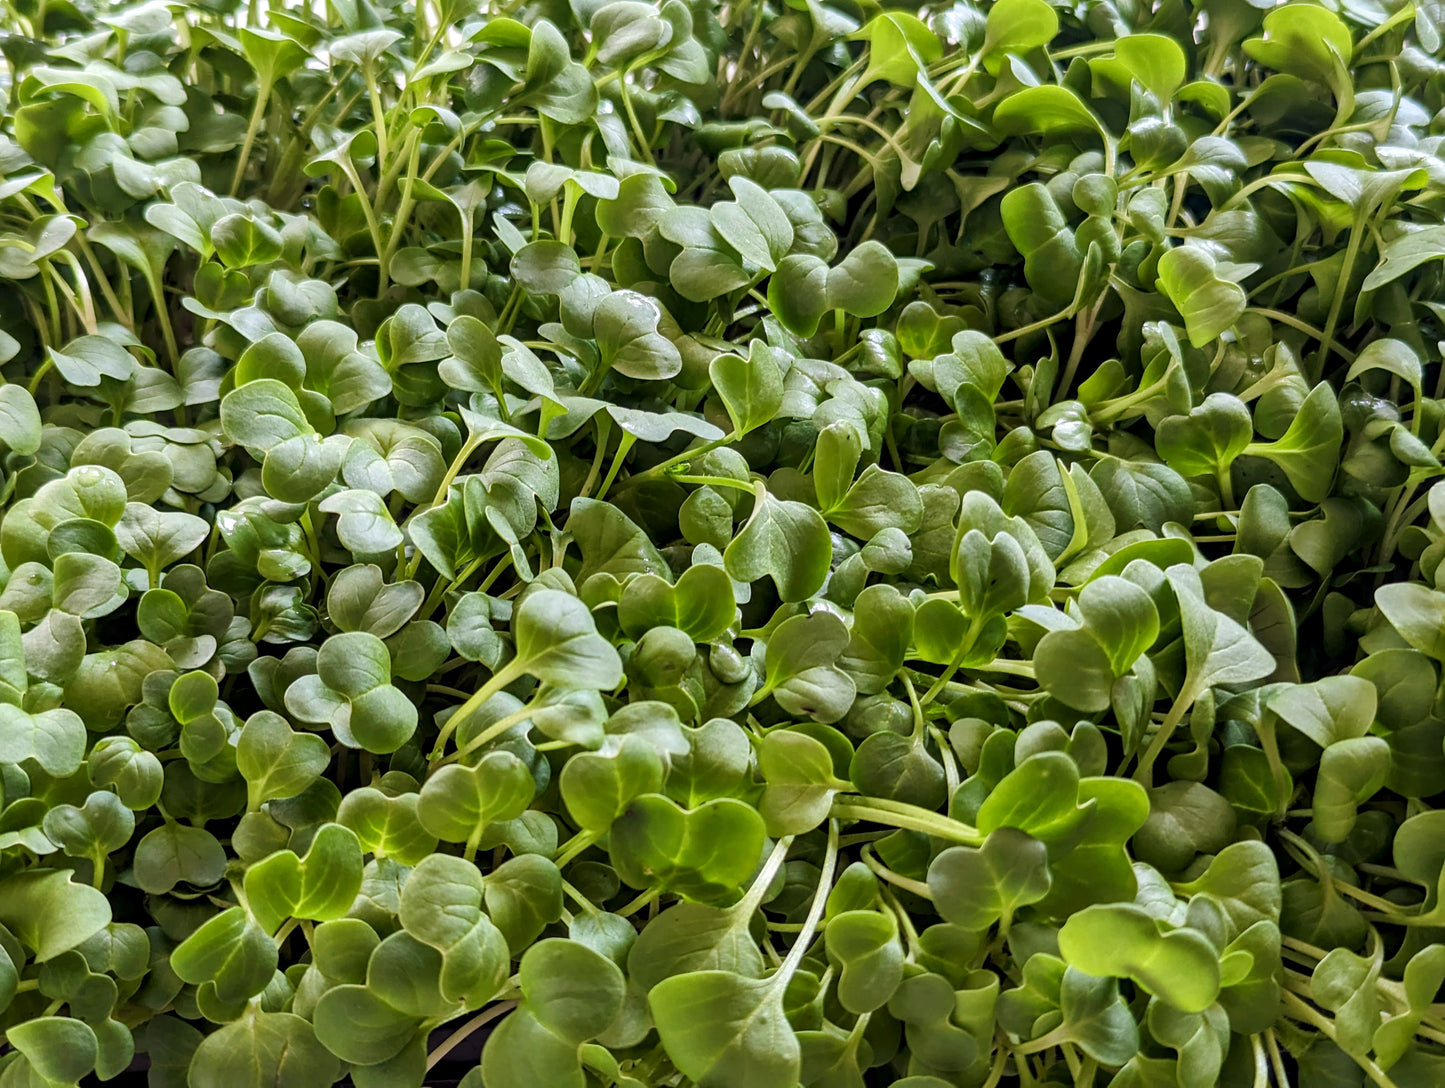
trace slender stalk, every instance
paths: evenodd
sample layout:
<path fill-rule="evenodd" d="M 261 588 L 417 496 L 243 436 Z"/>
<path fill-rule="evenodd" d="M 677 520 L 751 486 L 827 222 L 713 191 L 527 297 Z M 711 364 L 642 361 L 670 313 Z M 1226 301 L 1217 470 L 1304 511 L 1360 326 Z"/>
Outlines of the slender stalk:
<path fill-rule="evenodd" d="M 163 288 L 158 278 L 149 275 L 146 277 L 157 319 L 173 374 L 179 370 L 180 354 L 165 298 Z"/>
<path fill-rule="evenodd" d="M 53 369 L 53 360 L 48 355 L 42 363 L 38 366 L 28 386 L 29 393 L 33 396 L 36 394 L 42 381 Z"/>
<path fill-rule="evenodd" d="M 403 184 L 402 195 L 392 225 L 385 250 L 379 257 L 380 278 L 383 283 L 388 279 L 391 260 L 399 246 L 414 204 L 413 193 L 419 163 L 420 143 L 413 132 L 406 176 Z"/>
<path fill-rule="evenodd" d="M 1310 1024 L 1333 1042 L 1336 1040 L 1336 1031 L 1332 1022 L 1289 990 L 1285 990 L 1282 994 L 1287 1014 L 1291 1018 Z M 1380 1088 L 1397 1088 L 1395 1082 L 1367 1056 L 1351 1053 L 1351 1057 L 1370 1080 Z M 1277 1074 L 1284 1078 L 1283 1062 L 1279 1061 L 1276 1065 Z M 1275 1045 L 1271 1059 L 1279 1053 Z M 1271 1038 L 1266 1038 L 1267 1045 L 1271 1045 Z M 1281 1079 L 1281 1084 L 1288 1084 L 1287 1080 Z"/>
<path fill-rule="evenodd" d="M 373 204 L 353 164 L 344 155 L 338 165 L 348 179 L 357 195 L 374 248 L 379 258 L 383 256 L 386 246 Z M 378 298 L 384 292 L 387 284 L 385 269 L 379 266 L 378 289 Z"/>
<path fill-rule="evenodd" d="M 474 228 L 472 212 L 462 212 L 459 208 L 459 215 L 461 223 L 460 283 L 463 290 L 468 289 L 471 283 L 471 271 L 474 237 Z"/>
<path fill-rule="evenodd" d="M 621 437 L 608 472 L 599 489 L 596 498 L 600 501 L 606 496 L 622 467 L 627 455 L 636 441 L 636 436 L 624 431 Z"/>
<path fill-rule="evenodd" d="M 1349 294 L 1349 281 L 1359 252 L 1364 229 L 1363 217 L 1358 217 L 1351 228 L 1330 308 L 1322 336 L 1316 364 L 1311 375 L 1312 383 L 1323 377 L 1325 366 L 1334 343 L 1334 336 L 1342 310 L 1345 297 Z"/>
<path fill-rule="evenodd" d="M 1193 699 L 1186 699 L 1182 697 L 1175 700 L 1162 724 L 1156 732 L 1140 761 L 1133 778 L 1147 789 L 1151 787 L 1153 766 L 1176 730 Z"/>
<path fill-rule="evenodd" d="M 475 861 L 481 838 L 485 828 L 484 824 L 479 823 L 475 827 L 465 843 L 462 858 L 469 863 Z"/>
<path fill-rule="evenodd" d="M 647 469 L 629 476 L 629 482 L 661 478 L 666 476 L 669 470 L 680 465 L 685 465 L 711 451 L 739 440 L 742 436 L 735 431 L 723 437 L 689 449 Z"/>
<path fill-rule="evenodd" d="M 579 906 L 586 912 L 590 914 L 600 914 L 598 907 L 579 890 L 570 883 L 564 880 L 562 886 L 565 893 Z"/>
<path fill-rule="evenodd" d="M 453 754 L 436 762 L 438 766 L 463 760 L 469 755 L 483 747 L 519 724 L 527 720 L 535 713 L 535 709 L 529 704 L 495 722 Z"/>
<path fill-rule="evenodd" d="M 134 329 L 134 322 L 128 307 L 124 307 L 116 295 L 93 249 L 83 234 L 78 233 L 72 240 L 95 273 L 95 281 L 101 293 L 116 320 L 129 329 Z"/>
<path fill-rule="evenodd" d="M 96 333 L 98 325 L 98 319 L 88 279 L 77 256 L 71 250 L 59 250 L 54 254 L 54 258 L 65 262 L 71 269 L 79 299 L 72 298 L 72 304 L 77 306 L 77 313 L 88 333 Z"/>
<path fill-rule="evenodd" d="M 985 838 L 977 829 L 936 812 L 896 802 L 887 802 L 877 798 L 858 797 L 856 804 L 851 794 L 833 802 L 832 815 L 840 819 L 867 821 L 909 830 L 916 830 L 931 836 L 972 846 L 980 846 Z"/>
<path fill-rule="evenodd" d="M 282 924 L 274 936 L 274 943 L 279 947 L 283 944 L 292 931 L 296 929 L 300 923 L 300 919 L 291 918 Z"/>
<path fill-rule="evenodd" d="M 479 557 L 458 573 L 456 578 L 449 581 L 440 575 L 415 619 L 427 619 L 440 603 L 447 592 L 461 584 L 476 571 L 484 560 Z"/>
<path fill-rule="evenodd" d="M 656 901 L 662 892 L 658 889 L 650 889 L 641 893 L 627 904 L 617 910 L 618 917 L 629 917 Z"/>
<path fill-rule="evenodd" d="M 1071 315 L 1073 309 L 1072 305 L 1056 313 L 1021 327 L 998 334 L 993 337 L 996 344 L 1000 344 L 1046 328 L 1067 318 Z"/>
<path fill-rule="evenodd" d="M 1249 307 L 1248 312 L 1255 313 L 1304 333 L 1324 345 L 1328 334 L 1290 314 L 1272 308 L 1256 307 Z M 1327 347 L 1340 355 L 1345 362 L 1354 362 L 1355 353 L 1331 340 Z"/>
<path fill-rule="evenodd" d="M 1232 475 L 1229 465 L 1218 467 L 1215 476 L 1220 492 L 1222 504 L 1227 508 L 1232 508 L 1236 505 L 1232 481 Z"/>
<path fill-rule="evenodd" d="M 655 165 L 655 160 L 652 154 L 650 142 L 644 134 L 629 92 L 625 73 L 619 82 L 619 91 L 625 113 L 637 143 L 637 147 L 649 165 Z"/>
<path fill-rule="evenodd" d="M 364 66 L 363 75 L 367 85 L 367 91 L 372 109 L 377 145 L 377 171 L 385 172 L 388 160 L 388 127 L 384 108 L 381 100 L 379 87 L 370 64 Z M 378 191 L 378 199 L 382 195 Z"/>
<path fill-rule="evenodd" d="M 1273 1029 L 1267 1029 L 1264 1033 L 1264 1044 L 1268 1054 L 1270 1065 L 1274 1075 L 1276 1084 L 1281 1088 L 1289 1088 L 1289 1078 Z"/>
<path fill-rule="evenodd" d="M 450 716 L 440 731 L 430 757 L 433 762 L 442 758 L 448 740 L 459 725 L 484 705 L 492 697 L 523 674 L 523 670 L 515 659 L 496 672 L 493 676 Z"/>
<path fill-rule="evenodd" d="M 877 859 L 871 848 L 867 846 L 860 855 L 864 863 L 876 876 L 897 887 L 927 900 L 931 900 L 932 896 L 927 884 L 904 876 L 889 868 Z"/>
<path fill-rule="evenodd" d="M 468 1038 L 481 1027 L 513 1010 L 517 1006 L 517 1001 L 503 1001 L 489 1007 L 468 1020 L 427 1055 L 425 1068 L 429 1071 L 449 1053 Z"/>
<path fill-rule="evenodd" d="M 560 870 L 583 853 L 595 843 L 600 836 L 594 832 L 580 832 L 561 847 L 553 860 L 556 867 Z"/>
<path fill-rule="evenodd" d="M 258 78 L 258 90 L 241 148 L 228 195 L 233 197 L 237 195 L 247 167 L 252 149 L 268 104 L 273 82 L 268 78 Z"/>
<path fill-rule="evenodd" d="M 699 486 L 710 486 L 750 492 L 757 494 L 766 486 L 760 481 L 756 484 L 725 477 L 694 475 L 679 475 L 672 478 L 678 483 Z"/>
<path fill-rule="evenodd" d="M 593 418 L 596 448 L 588 473 L 579 493 L 581 497 L 590 497 L 601 475 L 602 464 L 606 455 L 611 429 L 611 416 L 604 411 Z"/>
<path fill-rule="evenodd" d="M 1097 316 L 1109 296 L 1105 292 L 1094 305 L 1078 313 L 1073 343 L 1057 388 L 1057 395 L 1061 397 L 1065 395 L 1072 384 L 1078 367 L 1083 358 L 1084 352 L 1094 335 Z"/>
<path fill-rule="evenodd" d="M 812 903 L 803 924 L 803 929 L 778 972 L 775 984 L 785 986 L 797 969 L 807 951 L 826 907 L 828 892 L 832 887 L 837 864 L 839 828 L 837 819 L 829 819 L 828 838 L 825 857 Z"/>
<path fill-rule="evenodd" d="M 414 510 L 412 517 L 426 510 L 437 506 L 445 502 L 452 483 L 466 462 L 481 444 L 481 439 L 474 435 L 468 435 L 458 453 L 449 466 L 431 499 Z M 422 556 L 419 550 L 413 556 L 407 568 L 406 577 L 413 578 L 420 567 Z"/>
<path fill-rule="evenodd" d="M 973 648 L 983 630 L 984 616 L 975 616 L 970 621 L 969 626 L 954 658 L 943 672 L 921 698 L 920 702 L 924 705 L 930 704 L 947 686 Z"/>
<path fill-rule="evenodd" d="M 791 834 L 778 839 L 758 872 L 744 897 L 730 909 L 742 915 L 751 916 L 761 905 L 778 872 L 782 868 L 795 837 Z"/>

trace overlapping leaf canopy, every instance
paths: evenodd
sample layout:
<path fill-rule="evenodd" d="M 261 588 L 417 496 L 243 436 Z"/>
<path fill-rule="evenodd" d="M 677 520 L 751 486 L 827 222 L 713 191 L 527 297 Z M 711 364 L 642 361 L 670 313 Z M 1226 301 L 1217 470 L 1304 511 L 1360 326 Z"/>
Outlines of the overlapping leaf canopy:
<path fill-rule="evenodd" d="M 466 1088 L 974 1088 L 981 1085 L 1437 1085 L 1445 1080 L 1445 709 L 1445 484 L 1445 309 L 1445 19 L 1437 3 L 959 1 L 909 9 L 843 0 L 574 0 L 196 4 L 25 0 L 0 13 L 0 937 L 0 1088 L 108 1080 L 144 1053 L 154 1088 L 418 1087 L 469 1033 L 494 1026 Z"/>

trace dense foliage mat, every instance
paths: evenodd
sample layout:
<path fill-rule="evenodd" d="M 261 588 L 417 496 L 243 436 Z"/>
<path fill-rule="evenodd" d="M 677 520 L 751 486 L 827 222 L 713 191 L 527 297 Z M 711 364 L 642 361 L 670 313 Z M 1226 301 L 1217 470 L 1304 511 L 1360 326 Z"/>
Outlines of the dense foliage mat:
<path fill-rule="evenodd" d="M 21 0 L 5 5 L 0 153 L 0 1027 L 0 1088 L 43 1088 L 117 1076 L 142 1054 L 154 1088 L 417 1087 L 460 1039 L 492 1031 L 466 1088 L 939 1088 L 1005 1084 L 1439 1086 L 1445 1077 L 1445 722 L 1445 382 L 1440 341 L 1445 314 L 1445 12 L 1438 3 L 1081 0 L 935 3 L 918 12 L 844 0 L 534 0 L 492 12 L 466 0 L 250 5 Z"/>

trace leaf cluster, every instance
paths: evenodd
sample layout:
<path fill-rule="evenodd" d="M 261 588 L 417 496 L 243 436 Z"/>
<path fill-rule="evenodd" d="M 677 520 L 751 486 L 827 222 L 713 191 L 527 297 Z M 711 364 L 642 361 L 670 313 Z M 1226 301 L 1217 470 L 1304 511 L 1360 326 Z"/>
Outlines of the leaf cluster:
<path fill-rule="evenodd" d="M 0 1088 L 58 1088 L 119 1078 L 141 1054 L 152 1088 L 418 1088 L 454 1064 L 464 1088 L 1175 1088 L 1445 1084 L 1445 470 L 1445 20 L 1439 4 L 953 0 L 909 8 L 841 0 L 440 0 L 254 4 L 16 0 L 0 22 Z M 484 1035 L 479 1062 L 451 1057 Z"/>

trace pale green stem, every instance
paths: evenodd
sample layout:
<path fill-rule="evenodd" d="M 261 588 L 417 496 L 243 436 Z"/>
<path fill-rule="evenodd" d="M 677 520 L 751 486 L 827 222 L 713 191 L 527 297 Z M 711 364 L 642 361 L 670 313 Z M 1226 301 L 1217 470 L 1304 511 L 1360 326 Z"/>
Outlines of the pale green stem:
<path fill-rule="evenodd" d="M 934 811 L 902 803 L 875 798 L 858 797 L 855 802 L 854 795 L 846 795 L 832 803 L 832 815 L 841 819 L 865 821 L 918 831 L 931 836 L 972 846 L 981 846 L 985 836 L 975 828 Z"/>
<path fill-rule="evenodd" d="M 803 924 L 803 928 L 773 980 L 774 986 L 785 987 L 796 972 L 810 944 L 824 913 L 829 892 L 832 887 L 837 863 L 839 830 L 837 819 L 829 819 L 828 838 L 825 857 L 812 903 Z"/>
<path fill-rule="evenodd" d="M 522 675 L 524 671 L 515 659 L 496 672 L 493 676 L 450 716 L 440 731 L 430 758 L 434 761 L 440 759 L 444 752 L 446 743 L 459 725 L 479 709 L 497 693 Z"/>
<path fill-rule="evenodd" d="M 429 1071 L 457 1046 L 464 1041 L 478 1029 L 487 1023 L 509 1012 L 516 1007 L 517 1001 L 504 1001 L 489 1007 L 467 1021 L 436 1048 L 428 1053 L 425 1068 Z"/>
<path fill-rule="evenodd" d="M 230 188 L 229 195 L 233 197 L 237 194 L 247 166 L 252 149 L 268 104 L 272 86 L 271 79 L 258 79 L 258 87 L 257 96 L 241 147 L 238 160 Z"/>
<path fill-rule="evenodd" d="M 1147 789 L 1151 788 L 1153 766 L 1176 730 L 1189 706 L 1193 701 L 1193 696 L 1186 700 L 1181 692 L 1181 697 L 1175 700 L 1162 724 L 1156 732 L 1140 761 L 1133 778 Z"/>

